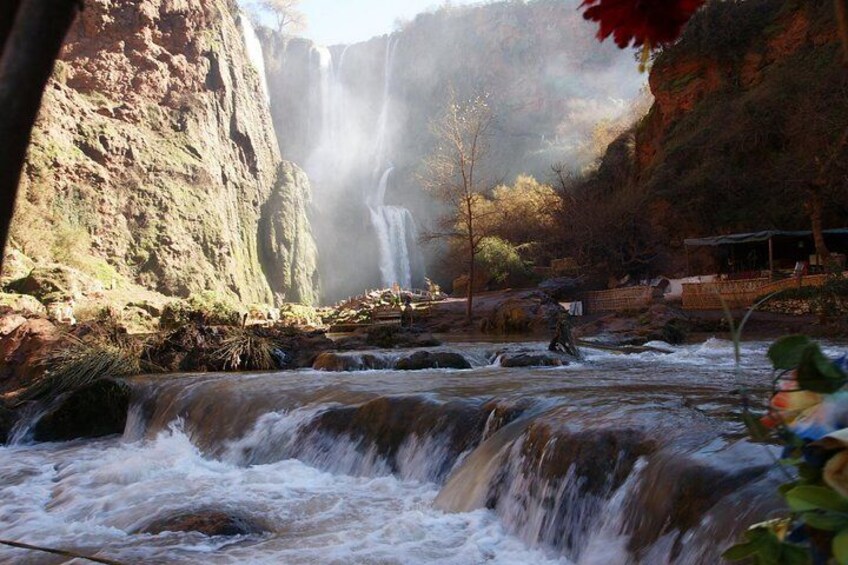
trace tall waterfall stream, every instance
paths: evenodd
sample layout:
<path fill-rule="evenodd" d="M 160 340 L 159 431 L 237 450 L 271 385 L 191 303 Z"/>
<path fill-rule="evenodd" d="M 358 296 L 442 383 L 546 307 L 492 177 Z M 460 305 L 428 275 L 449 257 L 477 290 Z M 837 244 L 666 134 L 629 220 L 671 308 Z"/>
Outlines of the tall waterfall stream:
<path fill-rule="evenodd" d="M 762 397 L 769 378 L 763 342 L 745 345 L 743 371 L 734 372 L 730 342 L 713 339 L 701 344 L 676 347 L 671 355 L 648 353 L 625 357 L 590 351 L 586 361 L 556 368 L 501 368 L 498 351 L 519 345 L 459 344 L 448 347 L 471 361 L 472 369 L 327 373 L 310 370 L 256 374 L 214 374 L 132 378 L 133 399 L 124 436 L 66 443 L 0 446 L 0 519 L 4 538 L 79 551 L 128 563 L 555 563 L 569 564 L 664 563 L 716 563 L 721 550 L 749 523 L 764 518 L 775 506 L 775 486 L 781 479 L 773 448 L 747 443 L 740 421 L 740 387 Z M 155 520 L 205 510 L 223 511 L 260 525 L 264 533 L 232 537 L 207 537 L 198 533 L 138 533 Z M 63 563 L 63 559 L 0 547 L 0 563 Z M 368 354 L 396 356 L 388 350 Z"/>

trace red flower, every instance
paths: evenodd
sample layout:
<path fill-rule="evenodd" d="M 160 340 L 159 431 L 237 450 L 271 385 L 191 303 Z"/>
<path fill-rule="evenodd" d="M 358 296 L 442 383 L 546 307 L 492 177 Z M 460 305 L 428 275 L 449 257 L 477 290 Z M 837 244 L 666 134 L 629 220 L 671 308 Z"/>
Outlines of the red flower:
<path fill-rule="evenodd" d="M 597 36 L 601 41 L 613 34 L 615 43 L 621 48 L 644 45 L 655 46 L 671 43 L 679 37 L 684 26 L 695 12 L 704 4 L 705 0 L 584 0 L 582 5 L 585 9 L 584 18 L 598 22 L 600 26 Z"/>

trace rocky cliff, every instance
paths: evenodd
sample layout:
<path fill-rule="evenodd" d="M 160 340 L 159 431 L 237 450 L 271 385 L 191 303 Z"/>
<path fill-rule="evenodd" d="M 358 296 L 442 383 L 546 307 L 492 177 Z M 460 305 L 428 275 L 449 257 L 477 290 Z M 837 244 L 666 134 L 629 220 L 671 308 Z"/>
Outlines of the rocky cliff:
<path fill-rule="evenodd" d="M 87 0 L 84 12 L 72 30 L 48 90 L 32 144 L 12 236 L 12 246 L 37 260 L 66 262 L 105 279 L 125 279 L 169 295 L 183 296 L 205 289 L 234 295 L 244 302 L 316 301 L 318 289 L 316 252 L 307 216 L 311 193 L 307 178 L 296 166 L 282 161 L 259 74 L 246 51 L 244 30 L 235 3 L 230 0 L 145 0 L 134 2 Z"/>
<path fill-rule="evenodd" d="M 635 143 L 628 157 L 620 151 L 621 144 L 612 145 L 596 180 L 613 193 L 624 187 L 642 194 L 645 201 L 643 223 L 651 227 L 657 245 L 673 252 L 656 254 L 659 269 L 682 270 L 682 238 L 738 231 L 766 229 L 811 229 L 805 205 L 811 183 L 822 183 L 828 199 L 827 224 L 842 228 L 848 205 L 846 133 L 848 126 L 848 74 L 842 64 L 832 1 L 750 0 L 710 3 L 696 15 L 677 44 L 663 51 L 654 61 L 649 82 L 655 101 L 648 115 L 628 135 Z"/>

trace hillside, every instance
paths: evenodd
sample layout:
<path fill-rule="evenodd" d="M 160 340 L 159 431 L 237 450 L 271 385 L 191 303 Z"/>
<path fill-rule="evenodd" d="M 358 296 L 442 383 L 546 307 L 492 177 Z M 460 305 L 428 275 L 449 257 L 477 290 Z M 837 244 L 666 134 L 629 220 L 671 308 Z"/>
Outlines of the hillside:
<path fill-rule="evenodd" d="M 107 287 L 133 283 L 171 296 L 184 296 L 200 290 L 216 290 L 247 302 L 316 301 L 318 288 L 315 250 L 306 213 L 312 193 L 305 175 L 295 166 L 281 159 L 267 104 L 261 95 L 258 74 L 247 55 L 236 5 L 228 0 L 172 2 L 161 0 L 115 3 L 104 0 L 91 0 L 72 29 L 46 96 L 29 154 L 12 235 L 12 247 L 40 263 L 60 262 L 99 278 Z"/>
<path fill-rule="evenodd" d="M 810 221 L 804 204 L 811 184 L 824 186 L 826 197 L 826 227 L 844 227 L 848 201 L 845 179 L 848 150 L 843 140 L 848 127 L 848 75 L 841 63 L 837 33 L 830 1 L 749 0 L 710 3 L 692 20 L 680 41 L 655 57 L 649 80 L 655 101 L 648 115 L 608 151 L 598 173 L 587 182 L 608 201 L 627 197 L 638 203 L 639 224 L 627 237 L 639 239 L 644 257 L 650 257 L 651 269 L 678 273 L 683 270 L 682 240 L 687 237 L 772 228 L 809 229 Z"/>

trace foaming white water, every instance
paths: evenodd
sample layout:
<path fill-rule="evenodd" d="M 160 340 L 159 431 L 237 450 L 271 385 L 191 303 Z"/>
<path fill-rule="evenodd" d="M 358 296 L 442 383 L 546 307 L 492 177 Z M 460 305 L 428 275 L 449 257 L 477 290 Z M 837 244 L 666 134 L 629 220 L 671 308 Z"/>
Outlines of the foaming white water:
<path fill-rule="evenodd" d="M 379 206 L 370 210 L 371 217 L 378 239 L 380 258 L 380 270 L 383 287 L 390 287 L 396 283 L 402 288 L 408 289 L 412 287 L 412 271 L 409 246 L 411 242 L 413 245 L 417 238 L 417 231 L 411 214 L 407 209 L 395 206 Z"/>
<path fill-rule="evenodd" d="M 250 465 L 270 463 L 282 460 L 296 458 L 318 469 L 338 475 L 362 477 L 377 477 L 395 475 L 404 481 L 437 482 L 450 466 L 461 460 L 462 456 L 455 459 L 449 448 L 449 441 L 439 435 L 420 436 L 413 434 L 403 440 L 391 462 L 380 454 L 370 438 L 353 439 L 347 436 L 332 435 L 319 431 L 310 431 L 307 425 L 322 412 L 333 407 L 323 406 L 319 408 L 302 409 L 286 413 L 272 413 L 262 416 L 251 430 L 241 439 L 228 443 L 221 459 L 239 465 Z"/>
<path fill-rule="evenodd" d="M 710 563 L 735 532 L 718 529 L 762 519 L 752 501 L 775 488 L 756 482 L 723 497 L 700 523 L 681 533 L 657 522 L 658 539 L 636 527 L 664 515 L 650 497 L 688 502 L 672 496 L 679 477 L 692 484 L 712 477 L 719 484 L 743 484 L 742 470 L 770 463 L 771 457 L 745 460 L 750 447 L 734 452 L 724 439 L 738 433 L 725 395 L 737 378 L 718 362 L 729 351 L 728 342 L 710 339 L 707 343 L 673 347 L 673 354 L 646 353 L 630 356 L 590 351 L 586 362 L 564 368 L 522 369 L 490 365 L 499 350 L 543 351 L 545 344 L 453 344 L 449 349 L 489 361 L 469 371 L 374 371 L 338 374 L 302 371 L 263 375 L 134 380 L 137 394 L 123 439 L 0 448 L 0 527 L 7 536 L 33 543 L 81 550 L 130 563 L 327 563 L 472 563 L 579 562 L 584 564 L 628 562 L 629 543 L 640 542 L 639 563 Z M 210 539 L 197 534 L 134 534 L 153 520 L 200 510 L 222 510 L 261 524 L 271 533 L 240 539 Z M 569 432 L 586 428 L 610 430 L 609 441 L 628 443 L 629 430 L 642 430 L 649 438 L 662 438 L 662 456 L 651 455 L 612 481 L 593 480 L 610 472 L 598 462 L 615 460 L 616 450 L 596 450 L 609 442 L 591 439 L 575 444 Z M 761 371 L 767 366 L 763 342 L 743 345 L 743 358 Z M 139 399 L 174 407 L 151 429 Z M 423 397 L 427 403 L 385 404 L 362 412 L 361 403 L 403 396 Z M 24 563 L 30 555 L 3 548 L 0 562 Z M 570 449 L 589 455 L 579 473 L 568 464 Z M 184 416 L 187 424 L 154 435 L 169 418 Z M 485 407 L 481 411 L 447 410 L 448 403 Z M 456 439 L 455 430 L 481 430 L 469 439 Z M 221 425 L 222 434 L 198 433 Z M 750 383 L 769 383 L 754 373 Z M 436 487 L 452 471 L 442 491 Z M 235 409 L 250 415 L 235 419 Z M 517 406 L 522 412 L 503 416 Z"/>
<path fill-rule="evenodd" d="M 126 443 L 116 440 L 19 448 L 0 448 L 0 523 L 5 537 L 36 544 L 77 550 L 130 563 L 432 563 L 568 563 L 538 550 L 527 549 L 518 539 L 506 533 L 494 514 L 485 510 L 448 515 L 431 507 L 437 491 L 432 483 L 402 480 L 392 476 L 362 477 L 325 473 L 294 459 L 247 467 L 204 458 L 178 426 L 151 441 Z M 209 538 L 198 534 L 166 533 L 155 535 L 133 533 L 156 519 L 203 509 L 230 511 L 263 525 L 269 533 L 237 539 Z M 33 563 L 33 554 L 10 548 L 0 548 L 0 561 L 7 563 Z"/>
<path fill-rule="evenodd" d="M 698 343 L 674 346 L 664 342 L 649 342 L 644 345 L 671 352 L 649 351 L 627 355 L 625 359 L 637 364 L 644 362 L 656 363 L 661 365 L 708 366 L 731 368 L 735 365 L 733 341 L 712 337 L 703 342 Z M 769 346 L 768 342 L 752 341 L 740 343 L 741 363 L 743 367 L 755 367 L 762 366 L 767 361 L 765 356 Z M 622 354 L 589 347 L 582 347 L 586 362 L 602 362 L 607 360 L 625 358 Z"/>
<path fill-rule="evenodd" d="M 266 102 L 270 103 L 270 96 L 265 67 L 265 61 L 263 49 L 254 27 L 249 18 L 243 12 L 239 18 L 241 23 L 244 43 L 249 59 L 259 76 L 262 90 Z"/>

